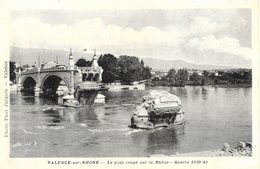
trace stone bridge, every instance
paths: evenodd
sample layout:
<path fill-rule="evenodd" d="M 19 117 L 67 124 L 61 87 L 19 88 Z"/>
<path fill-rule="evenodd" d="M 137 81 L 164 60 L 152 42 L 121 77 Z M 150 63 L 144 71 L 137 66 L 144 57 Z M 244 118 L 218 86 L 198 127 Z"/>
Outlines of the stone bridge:
<path fill-rule="evenodd" d="M 34 91 L 35 96 L 38 96 L 42 94 L 46 95 L 51 94 L 56 94 L 57 89 L 61 85 L 65 85 L 69 89 L 69 93 L 73 94 L 75 89 L 80 82 L 87 81 L 93 81 L 102 82 L 102 75 L 103 69 L 97 65 L 97 58 L 95 54 L 93 58 L 93 62 L 91 67 L 75 67 L 72 54 L 70 50 L 69 61 L 69 67 L 62 65 L 55 64 L 53 61 L 51 67 L 42 67 L 38 66 L 21 72 L 21 69 L 17 74 L 17 78 L 18 85 L 21 90 L 30 91 Z"/>

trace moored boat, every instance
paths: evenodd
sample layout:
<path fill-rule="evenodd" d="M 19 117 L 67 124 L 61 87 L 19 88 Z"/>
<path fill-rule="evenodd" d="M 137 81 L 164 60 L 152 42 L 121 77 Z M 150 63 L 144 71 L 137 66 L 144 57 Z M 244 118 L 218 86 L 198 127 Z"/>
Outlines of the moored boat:
<path fill-rule="evenodd" d="M 101 94 L 98 94 L 95 99 L 94 102 L 94 104 L 98 105 L 102 105 L 105 104 L 105 96 Z"/>

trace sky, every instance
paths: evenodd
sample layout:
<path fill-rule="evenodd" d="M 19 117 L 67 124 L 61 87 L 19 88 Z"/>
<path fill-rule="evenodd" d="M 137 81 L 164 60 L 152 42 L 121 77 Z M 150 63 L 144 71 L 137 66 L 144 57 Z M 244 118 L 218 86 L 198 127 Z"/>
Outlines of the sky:
<path fill-rule="evenodd" d="M 133 9 L 111 10 L 100 9 L 96 10 L 13 10 L 10 14 L 10 45 L 15 47 L 26 48 L 60 49 L 69 51 L 70 47 L 75 51 L 84 51 L 86 48 L 88 53 L 93 53 L 94 48 L 100 54 L 110 53 L 116 56 L 125 55 L 136 56 L 142 58 L 159 58 L 169 60 L 175 60 L 177 59 L 193 63 L 251 68 L 252 53 L 251 34 L 252 30 L 251 25 L 251 9 Z"/>

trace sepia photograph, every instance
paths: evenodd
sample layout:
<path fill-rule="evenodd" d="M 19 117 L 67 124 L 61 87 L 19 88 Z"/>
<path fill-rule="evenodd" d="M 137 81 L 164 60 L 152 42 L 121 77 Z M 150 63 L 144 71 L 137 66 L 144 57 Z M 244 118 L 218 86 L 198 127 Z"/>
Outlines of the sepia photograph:
<path fill-rule="evenodd" d="M 254 141 L 254 94 L 254 71 L 253 10 L 248 8 L 149 8 L 130 8 L 52 9 L 13 9 L 9 11 L 8 36 L 8 55 L 3 67 L 10 72 L 6 75 L 8 89 L 4 90 L 4 97 L 10 100 L 3 104 L 9 106 L 9 110 L 4 110 L 5 131 L 4 136 L 9 138 L 9 150 L 8 155 L 10 159 L 49 158 L 44 164 L 72 164 L 124 165 L 147 164 L 169 165 L 194 164 L 207 165 L 212 157 L 227 159 L 231 158 L 252 159 L 256 156 L 254 148 L 259 144 Z M 71 158 L 84 158 L 85 161 L 64 161 Z M 191 160 L 185 161 L 186 157 L 204 159 L 195 161 Z M 136 161 L 130 159 L 144 159 L 152 161 Z M 110 161 L 106 158 L 126 159 Z M 64 159 L 57 162 L 56 158 Z"/>

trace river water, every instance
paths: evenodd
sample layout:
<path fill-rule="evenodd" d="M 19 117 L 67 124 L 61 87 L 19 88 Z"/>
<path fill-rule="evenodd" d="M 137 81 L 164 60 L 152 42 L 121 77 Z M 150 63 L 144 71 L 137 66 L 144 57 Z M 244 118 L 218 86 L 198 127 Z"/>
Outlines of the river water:
<path fill-rule="evenodd" d="M 225 88 L 203 87 L 187 87 L 183 88 L 167 87 L 160 87 L 156 88 L 149 88 L 145 90 L 115 91 L 106 91 L 101 93 L 106 96 L 106 104 L 102 106 L 93 106 L 81 108 L 61 107 L 58 100 L 52 100 L 44 98 L 34 97 L 24 93 L 16 92 L 10 93 L 10 156 L 13 157 L 146 157 L 152 154 L 160 154 L 171 155 L 177 152 L 184 153 L 209 150 L 222 148 L 223 143 L 228 142 L 233 148 L 240 141 L 252 141 L 252 88 Z M 142 96 L 147 95 L 149 91 L 154 89 L 159 90 L 166 90 L 178 96 L 182 102 L 182 106 L 185 111 L 185 126 L 167 129 L 163 128 L 148 130 L 135 129 L 129 128 L 131 118 L 136 106 L 142 102 Z"/>

